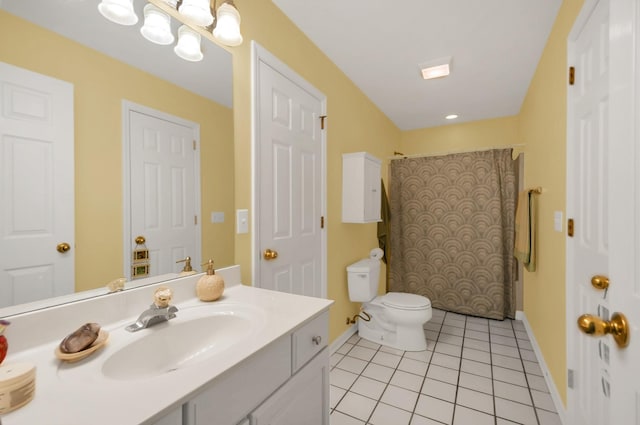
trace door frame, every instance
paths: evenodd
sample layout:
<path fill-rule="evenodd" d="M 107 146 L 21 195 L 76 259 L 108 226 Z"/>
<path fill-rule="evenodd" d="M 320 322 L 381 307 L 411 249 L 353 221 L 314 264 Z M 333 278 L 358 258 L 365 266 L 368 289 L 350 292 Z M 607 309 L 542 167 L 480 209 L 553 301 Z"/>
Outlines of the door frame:
<path fill-rule="evenodd" d="M 258 286 L 257 281 L 260 275 L 261 256 L 260 249 L 260 235 L 258 229 L 259 218 L 261 213 L 259 186 L 261 147 L 259 96 L 260 82 L 259 67 L 260 63 L 267 65 L 304 90 L 320 101 L 321 105 L 321 114 L 326 116 L 326 107 L 327 99 L 325 95 L 259 44 L 252 39 L 251 46 L 252 54 L 251 69 L 251 85 L 252 113 L 251 119 L 252 139 L 251 168 L 252 172 L 251 185 L 252 210 L 251 219 L 251 253 L 252 286 Z M 326 131 L 321 131 L 321 165 L 320 169 L 321 189 L 321 215 L 326 218 L 324 228 L 320 229 L 321 247 L 322 255 L 320 277 L 322 286 L 321 297 L 327 298 L 327 246 L 326 179 L 327 159 L 326 150 Z"/>
<path fill-rule="evenodd" d="M 194 154 L 194 171 L 195 209 L 198 219 L 196 226 L 196 252 L 194 258 L 202 258 L 202 229 L 201 196 L 200 149 L 200 127 L 198 123 L 186 120 L 170 114 L 123 99 L 122 104 L 122 148 L 123 198 L 123 268 L 124 276 L 131 279 L 131 272 L 129 260 L 132 256 L 132 241 L 130 209 L 131 209 L 131 192 L 130 147 L 131 143 L 130 136 L 130 112 L 136 112 L 191 128 L 193 132 L 193 139 L 196 143 L 196 148 Z"/>

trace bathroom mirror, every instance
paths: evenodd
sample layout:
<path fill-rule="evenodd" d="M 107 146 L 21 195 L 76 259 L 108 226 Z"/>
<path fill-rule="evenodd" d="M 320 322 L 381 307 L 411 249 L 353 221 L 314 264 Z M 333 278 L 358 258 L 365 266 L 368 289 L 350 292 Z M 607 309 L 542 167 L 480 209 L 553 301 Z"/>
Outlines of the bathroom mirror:
<path fill-rule="evenodd" d="M 229 218 L 233 209 L 233 173 L 232 73 L 231 52 L 202 37 L 203 61 L 187 62 L 174 54 L 173 45 L 161 46 L 147 41 L 140 33 L 146 0 L 133 0 L 139 23 L 133 26 L 122 26 L 108 21 L 97 11 L 97 0 L 0 0 L 0 61 L 69 82 L 74 85 L 75 194 L 75 286 L 77 293 L 72 297 L 52 298 L 48 305 L 103 293 L 106 283 L 123 275 L 123 243 L 122 100 L 130 101 L 200 124 L 200 151 L 201 173 L 202 211 L 226 212 Z M 231 265 L 233 250 L 219 242 L 233 240 L 233 222 L 229 219 L 213 228 L 207 216 L 202 218 L 202 256 L 216 258 L 216 267 Z M 19 306 L 0 310 L 0 317 L 20 312 Z M 173 34 L 181 23 L 172 18 Z M 79 79 L 67 78 L 68 74 L 80 75 Z"/>

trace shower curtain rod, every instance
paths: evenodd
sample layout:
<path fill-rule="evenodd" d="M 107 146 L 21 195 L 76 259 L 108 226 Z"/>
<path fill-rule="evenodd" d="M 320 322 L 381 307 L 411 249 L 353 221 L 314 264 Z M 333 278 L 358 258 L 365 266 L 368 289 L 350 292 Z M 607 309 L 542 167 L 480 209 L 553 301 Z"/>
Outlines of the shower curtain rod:
<path fill-rule="evenodd" d="M 425 157 L 440 156 L 451 154 L 462 153 L 467 153 L 487 151 L 497 149 L 502 149 L 524 147 L 524 144 L 511 144 L 513 145 L 508 145 L 488 147 L 477 149 L 467 149 L 446 151 L 438 152 L 407 155 L 397 151 L 394 151 L 394 156 L 387 158 L 390 160 Z"/>

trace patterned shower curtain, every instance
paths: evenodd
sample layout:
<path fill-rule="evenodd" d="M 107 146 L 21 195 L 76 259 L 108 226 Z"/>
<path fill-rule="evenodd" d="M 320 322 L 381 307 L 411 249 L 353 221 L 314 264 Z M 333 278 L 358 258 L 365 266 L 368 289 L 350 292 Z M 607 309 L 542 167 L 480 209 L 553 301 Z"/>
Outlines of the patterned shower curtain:
<path fill-rule="evenodd" d="M 389 286 L 392 291 L 415 293 L 429 297 L 434 308 L 471 315 L 500 319 L 515 317 L 515 291 L 516 263 L 513 255 L 515 210 L 517 191 L 516 162 L 511 159 L 511 148 L 439 156 L 391 160 L 390 189 L 391 224 L 389 258 Z"/>

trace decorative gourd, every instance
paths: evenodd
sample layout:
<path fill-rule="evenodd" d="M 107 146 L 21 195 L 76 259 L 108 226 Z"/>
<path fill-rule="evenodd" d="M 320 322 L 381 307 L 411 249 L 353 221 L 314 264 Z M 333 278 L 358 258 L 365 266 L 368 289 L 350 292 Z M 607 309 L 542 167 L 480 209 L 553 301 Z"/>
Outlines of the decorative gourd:
<path fill-rule="evenodd" d="M 0 364 L 2 363 L 8 351 L 8 343 L 6 337 L 3 335 L 4 329 L 11 323 L 5 320 L 0 320 Z"/>
<path fill-rule="evenodd" d="M 214 301 L 218 299 L 222 296 L 224 289 L 224 281 L 222 277 L 218 275 L 216 275 L 213 266 L 213 260 L 211 259 L 205 264 L 207 267 L 206 274 L 199 279 L 196 285 L 196 293 L 198 298 L 202 301 Z"/>

